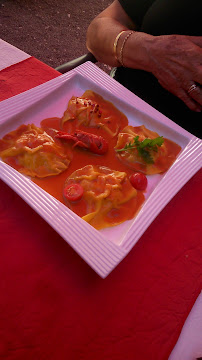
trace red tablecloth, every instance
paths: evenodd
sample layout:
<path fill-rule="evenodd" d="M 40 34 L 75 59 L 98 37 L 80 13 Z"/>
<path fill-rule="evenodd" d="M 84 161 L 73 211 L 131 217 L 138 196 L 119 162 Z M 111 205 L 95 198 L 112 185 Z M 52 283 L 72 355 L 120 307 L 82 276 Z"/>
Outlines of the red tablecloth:
<path fill-rule="evenodd" d="M 101 279 L 47 223 L 41 218 L 17 195 L 4 183 L 0 182 L 0 221 L 1 229 L 0 254 L 0 358 L 12 360 L 126 360 L 167 360 L 177 340 L 184 322 L 201 290 L 202 278 L 201 211 L 200 212 L 202 170 L 187 183 L 159 215 L 129 254 L 105 280 Z M 0 101 L 38 85 L 59 75 L 57 72 L 33 57 L 0 72 Z"/>

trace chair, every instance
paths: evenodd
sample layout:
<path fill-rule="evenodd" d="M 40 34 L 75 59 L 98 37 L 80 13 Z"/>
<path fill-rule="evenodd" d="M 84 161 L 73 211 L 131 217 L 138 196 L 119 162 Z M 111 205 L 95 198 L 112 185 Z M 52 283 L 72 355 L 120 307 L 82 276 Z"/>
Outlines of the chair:
<path fill-rule="evenodd" d="M 97 61 L 93 54 L 89 52 L 79 57 L 74 59 L 55 68 L 55 70 L 56 70 L 62 73 L 62 74 L 69 71 L 82 64 L 88 61 L 90 61 L 94 63 L 98 62 Z"/>
<path fill-rule="evenodd" d="M 55 70 L 56 70 L 63 74 L 86 62 L 89 61 L 90 61 L 93 63 L 99 62 L 97 60 L 92 53 L 88 52 L 80 57 L 74 59 L 55 68 Z M 111 69 L 110 76 L 113 78 L 115 75 L 116 67 L 114 67 Z"/>

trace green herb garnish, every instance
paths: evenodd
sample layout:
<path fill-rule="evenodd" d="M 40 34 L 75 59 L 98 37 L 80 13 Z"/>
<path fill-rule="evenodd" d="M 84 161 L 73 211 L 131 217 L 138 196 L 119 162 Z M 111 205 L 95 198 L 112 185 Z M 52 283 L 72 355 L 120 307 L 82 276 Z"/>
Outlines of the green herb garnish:
<path fill-rule="evenodd" d="M 131 143 L 131 141 L 124 146 L 124 148 L 120 149 L 116 149 L 116 152 L 129 151 L 135 149 L 137 149 L 139 156 L 141 156 L 145 162 L 149 164 L 153 164 L 155 162 L 154 161 L 151 155 L 151 151 L 159 152 L 158 151 L 158 147 L 159 147 L 163 144 L 164 140 L 162 136 L 152 139 L 147 138 L 142 141 L 139 141 L 139 136 L 137 136 L 133 139 L 133 143 Z"/>

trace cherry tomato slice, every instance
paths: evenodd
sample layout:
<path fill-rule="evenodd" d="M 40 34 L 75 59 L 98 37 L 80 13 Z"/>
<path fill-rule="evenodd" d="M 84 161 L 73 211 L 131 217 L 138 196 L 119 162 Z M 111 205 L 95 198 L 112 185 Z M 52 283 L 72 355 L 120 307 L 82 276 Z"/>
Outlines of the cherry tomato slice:
<path fill-rule="evenodd" d="M 130 182 L 133 187 L 138 190 L 145 190 L 147 186 L 148 180 L 147 182 L 147 177 L 142 173 L 137 173 L 139 172 L 132 174 L 130 177 Z"/>
<path fill-rule="evenodd" d="M 83 187 L 80 184 L 76 183 L 75 183 L 67 185 L 64 189 L 64 195 L 67 200 L 71 201 L 75 201 L 80 200 L 83 195 L 84 189 L 83 191 Z"/>

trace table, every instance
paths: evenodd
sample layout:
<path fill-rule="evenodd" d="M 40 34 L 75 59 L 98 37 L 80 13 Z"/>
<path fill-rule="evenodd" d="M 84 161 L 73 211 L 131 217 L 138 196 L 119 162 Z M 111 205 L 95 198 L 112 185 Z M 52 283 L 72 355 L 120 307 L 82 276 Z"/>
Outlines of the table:
<path fill-rule="evenodd" d="M 0 185 L 1 230 L 0 253 L 0 268 L 2 274 L 0 280 L 0 359 L 31 359 L 110 360 L 182 360 L 196 358 L 202 356 L 202 342 L 200 338 L 202 319 L 202 297 L 201 293 L 202 278 L 201 211 L 200 212 L 202 171 L 199 171 L 179 192 L 152 223 L 135 246 L 127 256 L 105 280 L 101 279 L 57 233 L 14 192 L 2 181 Z M 0 45 L 4 55 L 0 65 L 0 100 L 4 100 L 61 75 L 40 61 L 1 40 Z"/>

